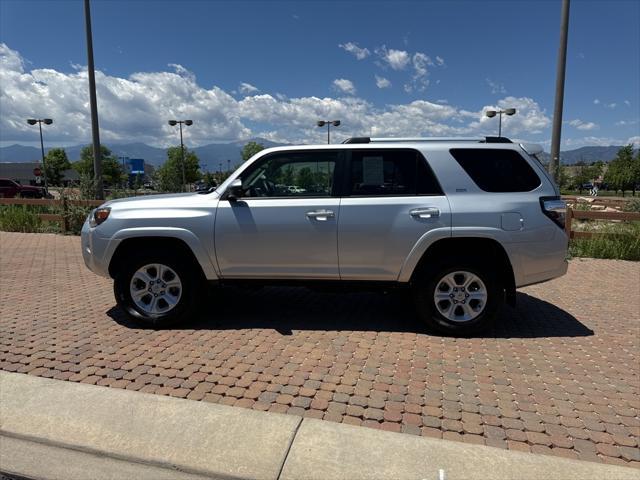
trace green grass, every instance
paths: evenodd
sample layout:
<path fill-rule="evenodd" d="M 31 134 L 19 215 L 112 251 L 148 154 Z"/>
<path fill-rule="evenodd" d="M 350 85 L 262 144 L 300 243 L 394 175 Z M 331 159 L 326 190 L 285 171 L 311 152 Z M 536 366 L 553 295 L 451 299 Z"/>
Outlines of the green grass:
<path fill-rule="evenodd" d="M 607 224 L 595 224 L 587 226 L 583 231 L 592 231 L 608 235 L 596 235 L 589 238 L 571 240 L 569 246 L 569 252 L 572 257 L 586 257 L 595 258 L 640 261 L 640 222 L 628 222 L 630 223 Z"/>
<path fill-rule="evenodd" d="M 31 233 L 41 231 L 42 223 L 39 217 L 32 210 L 28 209 L 26 205 L 12 205 L 8 206 L 4 206 L 0 208 L 0 230 L 6 231 Z"/>

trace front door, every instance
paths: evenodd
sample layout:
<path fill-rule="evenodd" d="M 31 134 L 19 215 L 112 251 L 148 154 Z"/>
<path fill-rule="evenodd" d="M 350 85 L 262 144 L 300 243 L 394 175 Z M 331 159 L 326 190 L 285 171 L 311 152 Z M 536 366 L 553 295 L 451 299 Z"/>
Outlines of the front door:
<path fill-rule="evenodd" d="M 334 174 L 339 155 L 336 151 L 302 151 L 273 152 L 258 160 L 241 174 L 243 193 L 237 200 L 222 199 L 219 203 L 215 224 L 215 248 L 219 267 L 223 278 L 338 279 L 337 228 L 340 200 L 333 194 Z"/>

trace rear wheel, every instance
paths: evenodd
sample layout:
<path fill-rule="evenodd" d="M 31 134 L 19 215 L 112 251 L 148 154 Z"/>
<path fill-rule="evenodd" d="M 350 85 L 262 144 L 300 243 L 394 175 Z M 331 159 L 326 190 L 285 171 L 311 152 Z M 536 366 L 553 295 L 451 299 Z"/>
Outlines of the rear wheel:
<path fill-rule="evenodd" d="M 469 335 L 487 329 L 493 324 L 504 298 L 504 293 L 498 277 L 490 267 L 471 261 L 452 261 L 427 269 L 419 275 L 413 286 L 414 299 L 421 319 L 431 328 L 446 335 Z"/>
<path fill-rule="evenodd" d="M 172 325 L 188 318 L 195 312 L 195 308 L 201 288 L 198 276 L 186 262 L 179 258 L 173 258 L 161 252 L 150 252 L 121 263 L 121 271 L 116 275 L 114 283 L 114 293 L 119 306 L 124 310 L 131 319 L 145 326 L 162 327 Z"/>

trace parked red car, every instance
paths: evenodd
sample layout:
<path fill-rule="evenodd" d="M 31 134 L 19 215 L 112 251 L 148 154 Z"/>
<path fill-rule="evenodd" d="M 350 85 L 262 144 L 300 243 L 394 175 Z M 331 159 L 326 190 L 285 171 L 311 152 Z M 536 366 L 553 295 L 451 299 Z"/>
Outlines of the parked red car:
<path fill-rule="evenodd" d="M 46 198 L 45 188 L 40 187 L 22 185 L 12 180 L 5 178 L 0 178 L 0 198 L 13 198 L 17 197 L 28 198 Z"/>

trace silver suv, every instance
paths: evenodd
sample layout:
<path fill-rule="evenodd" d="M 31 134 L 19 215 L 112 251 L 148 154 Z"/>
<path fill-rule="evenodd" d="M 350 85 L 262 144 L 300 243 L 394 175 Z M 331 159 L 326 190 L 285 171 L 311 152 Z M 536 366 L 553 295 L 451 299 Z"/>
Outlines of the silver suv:
<path fill-rule="evenodd" d="M 467 335 L 490 326 L 503 302 L 514 304 L 516 288 L 552 279 L 566 273 L 567 237 L 563 231 L 565 206 L 555 185 L 535 156 L 542 149 L 536 145 L 516 144 L 503 137 L 464 139 L 384 139 L 360 137 L 347 140 L 344 144 L 270 148 L 254 155 L 213 192 L 151 196 L 109 201 L 91 213 L 82 230 L 82 251 L 86 265 L 95 273 L 113 278 L 116 301 L 133 320 L 153 326 L 164 326 L 189 317 L 202 301 L 202 287 L 207 281 L 222 285 L 239 282 L 300 284 L 381 287 L 410 287 L 420 318 L 433 329 L 444 334 Z"/>

